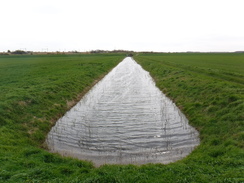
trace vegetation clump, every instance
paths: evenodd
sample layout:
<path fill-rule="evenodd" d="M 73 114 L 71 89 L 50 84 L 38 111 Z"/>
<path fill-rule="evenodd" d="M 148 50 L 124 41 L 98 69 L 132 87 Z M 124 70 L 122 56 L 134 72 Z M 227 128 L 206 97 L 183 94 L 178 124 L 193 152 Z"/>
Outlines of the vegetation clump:
<path fill-rule="evenodd" d="M 21 50 L 17 50 L 10 53 L 14 54 L 26 54 L 28 52 Z"/>

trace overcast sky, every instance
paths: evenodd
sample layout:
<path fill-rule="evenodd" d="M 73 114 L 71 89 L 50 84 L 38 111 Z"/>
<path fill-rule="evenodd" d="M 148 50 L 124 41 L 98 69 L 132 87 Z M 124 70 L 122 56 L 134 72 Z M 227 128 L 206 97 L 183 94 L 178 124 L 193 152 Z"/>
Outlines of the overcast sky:
<path fill-rule="evenodd" d="M 18 49 L 36 51 L 72 51 L 70 50 L 85 51 L 100 49 L 108 50 L 121 49 L 139 51 L 228 51 L 244 50 L 244 0 L 1 0 L 0 5 L 0 51 L 14 50 Z"/>

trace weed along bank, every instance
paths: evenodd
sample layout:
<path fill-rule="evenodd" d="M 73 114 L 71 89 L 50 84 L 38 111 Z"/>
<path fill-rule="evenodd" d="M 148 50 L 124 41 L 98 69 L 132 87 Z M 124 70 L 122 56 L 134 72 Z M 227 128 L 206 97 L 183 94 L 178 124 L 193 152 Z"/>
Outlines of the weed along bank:
<path fill-rule="evenodd" d="M 65 156 L 75 157 L 84 160 L 90 160 L 97 166 L 105 164 L 134 164 L 159 163 L 165 164 L 176 161 L 190 154 L 195 147 L 199 144 L 198 132 L 188 124 L 188 121 L 184 115 L 171 100 L 166 97 L 155 85 L 155 83 L 148 72 L 146 71 L 129 56 L 121 62 L 99 82 L 69 111 L 61 118 L 56 123 L 47 136 L 46 142 L 51 152 L 57 152 Z"/>

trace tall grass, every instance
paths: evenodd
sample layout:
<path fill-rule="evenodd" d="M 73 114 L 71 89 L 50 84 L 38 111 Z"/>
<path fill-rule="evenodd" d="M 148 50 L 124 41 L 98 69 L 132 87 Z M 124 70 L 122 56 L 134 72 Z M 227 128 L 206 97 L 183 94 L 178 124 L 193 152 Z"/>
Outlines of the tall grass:
<path fill-rule="evenodd" d="M 243 85 L 244 79 L 244 54 L 197 54 L 178 54 L 138 54 L 134 59 L 154 77 L 158 87 L 178 105 L 188 118 L 191 125 L 198 129 L 200 133 L 201 143 L 189 156 L 184 159 L 168 165 L 158 164 L 150 164 L 141 166 L 127 165 L 105 165 L 95 169 L 91 162 L 82 161 L 70 158 L 64 158 L 57 154 L 52 154 L 46 151 L 43 143 L 47 134 L 54 122 L 80 98 L 96 80 L 100 78 L 122 60 L 124 55 L 109 54 L 75 55 L 21 56 L 0 56 L 0 164 L 0 182 L 114 182 L 238 182 L 244 182 L 244 119 Z"/>

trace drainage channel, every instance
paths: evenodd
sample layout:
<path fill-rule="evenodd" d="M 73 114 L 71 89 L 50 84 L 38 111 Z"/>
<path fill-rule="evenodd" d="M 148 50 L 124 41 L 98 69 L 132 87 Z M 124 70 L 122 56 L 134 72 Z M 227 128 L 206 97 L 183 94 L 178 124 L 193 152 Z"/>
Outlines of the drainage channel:
<path fill-rule="evenodd" d="M 199 143 L 198 132 L 188 124 L 188 120 L 172 101 L 168 98 L 155 86 L 155 82 L 147 71 L 146 71 L 130 57 L 127 57 L 90 90 L 76 105 L 61 118 L 56 123 L 47 136 L 46 142 L 51 152 L 59 153 L 65 156 L 75 157 L 79 159 L 92 161 L 97 166 L 105 164 L 132 164 L 161 163 L 165 164 L 179 160 L 188 155 Z"/>

